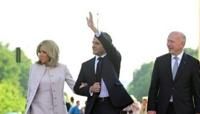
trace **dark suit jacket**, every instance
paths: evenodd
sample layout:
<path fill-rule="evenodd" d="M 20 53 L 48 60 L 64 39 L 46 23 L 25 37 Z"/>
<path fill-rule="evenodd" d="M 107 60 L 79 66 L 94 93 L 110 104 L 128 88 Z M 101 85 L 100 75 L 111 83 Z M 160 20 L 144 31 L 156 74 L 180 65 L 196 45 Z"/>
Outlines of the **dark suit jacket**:
<path fill-rule="evenodd" d="M 200 94 L 199 92 L 200 88 L 200 84 L 199 61 L 191 56 L 184 53 L 177 72 L 176 75 L 175 80 L 172 79 L 171 62 L 171 54 L 167 54 L 157 58 L 155 62 L 153 71 L 152 76 L 151 83 L 149 91 L 148 108 L 148 110 L 156 110 L 158 114 L 165 114 L 168 107 L 169 101 L 172 94 L 173 96 L 173 101 L 175 110 L 177 114 L 193 114 L 196 112 L 200 112 Z"/>
<path fill-rule="evenodd" d="M 113 43 L 109 42 L 105 37 L 104 39 L 104 34 L 101 34 L 99 38 L 98 36 L 98 40 L 101 42 L 105 49 L 107 53 L 108 54 L 104 57 L 102 65 L 101 77 L 102 77 L 108 90 L 109 95 L 112 103 L 116 108 L 123 108 L 133 102 L 131 98 L 128 94 L 119 80 L 120 65 L 121 61 L 121 56 L 120 54 L 112 44 Z M 86 108 L 85 110 L 86 114 L 90 114 L 91 111 L 95 102 L 96 97 L 95 96 L 91 96 L 89 92 L 89 87 L 94 83 L 96 82 L 95 75 L 94 66 L 95 62 L 95 58 L 93 58 L 83 63 L 81 67 L 81 71 L 80 72 L 74 88 L 75 93 L 79 94 L 80 95 L 87 96 L 88 98 L 86 104 Z M 86 83 L 87 85 L 83 87 L 80 87 L 82 82 Z"/>

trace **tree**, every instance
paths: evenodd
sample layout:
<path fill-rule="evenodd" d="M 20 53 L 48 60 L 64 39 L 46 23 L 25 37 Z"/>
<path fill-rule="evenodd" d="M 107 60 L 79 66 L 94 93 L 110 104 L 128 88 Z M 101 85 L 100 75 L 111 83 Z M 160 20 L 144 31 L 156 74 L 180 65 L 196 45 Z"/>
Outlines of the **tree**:
<path fill-rule="evenodd" d="M 18 77 L 16 76 L 19 76 L 20 71 L 18 67 L 17 66 L 16 61 L 15 63 L 14 53 L 12 52 L 8 49 L 8 45 L 6 46 L 4 46 L 0 44 L 0 56 L 1 54 L 0 59 L 0 81 L 2 81 L 4 79 L 14 80 L 18 80 Z"/>
<path fill-rule="evenodd" d="M 21 57 L 21 61 L 22 62 L 18 63 L 19 70 L 20 69 L 19 77 L 19 81 L 21 88 L 22 86 L 22 91 L 23 95 L 26 95 L 27 86 L 29 69 L 31 64 L 31 60 L 27 58 L 23 52 L 22 50 Z"/>
<path fill-rule="evenodd" d="M 190 48 L 186 48 L 185 51 L 186 53 L 192 56 L 197 59 L 198 59 L 198 49 L 194 50 Z"/>
<path fill-rule="evenodd" d="M 151 62 L 149 63 L 143 64 L 139 70 L 134 71 L 133 76 L 134 76 L 132 81 L 128 86 L 128 92 L 133 95 L 139 100 L 142 100 L 140 99 L 144 96 L 147 96 L 148 94 L 149 85 L 150 85 L 151 74 L 153 66 L 153 62 Z"/>
<path fill-rule="evenodd" d="M 25 98 L 22 94 L 20 90 L 21 90 L 20 85 L 17 83 L 10 82 L 9 80 L 5 80 L 0 83 L 0 94 L 1 92 L 0 99 L 0 114 L 5 114 L 7 112 L 24 112 L 25 106 Z"/>
<path fill-rule="evenodd" d="M 25 108 L 25 97 L 27 85 L 29 67 L 31 63 L 31 60 L 26 57 L 23 51 L 21 51 L 21 61 L 20 63 L 16 63 L 15 51 L 16 50 L 12 51 L 7 47 L 9 47 L 8 43 L 7 45 L 3 45 L 0 43 L 0 86 L 0 114 L 4 114 L 7 112 L 23 112 Z"/>
<path fill-rule="evenodd" d="M 16 63 L 15 54 L 15 50 L 13 51 L 9 50 L 9 46 L 8 44 L 6 45 L 5 46 L 0 43 L 0 75 L 0 83 L 3 80 L 8 80 L 14 82 L 16 81 L 20 83 L 20 85 L 22 88 L 23 95 L 25 95 L 25 92 L 27 88 L 28 72 L 29 67 L 31 63 L 31 60 L 27 58 L 23 51 L 21 53 L 21 61 L 20 63 Z"/>

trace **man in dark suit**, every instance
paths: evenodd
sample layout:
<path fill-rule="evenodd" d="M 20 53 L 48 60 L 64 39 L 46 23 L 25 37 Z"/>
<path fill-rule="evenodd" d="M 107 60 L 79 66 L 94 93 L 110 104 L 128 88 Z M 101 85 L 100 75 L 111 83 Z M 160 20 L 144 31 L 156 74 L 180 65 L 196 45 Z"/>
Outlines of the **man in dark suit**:
<path fill-rule="evenodd" d="M 152 75 L 151 83 L 149 91 L 148 102 L 148 114 L 200 114 L 200 92 L 199 94 L 200 88 L 200 75 L 199 71 L 200 69 L 199 65 L 199 61 L 191 56 L 185 53 L 183 49 L 186 41 L 186 38 L 184 34 L 180 32 L 176 31 L 169 33 L 169 35 L 167 41 L 167 48 L 168 46 L 169 53 L 156 58 Z"/>
<path fill-rule="evenodd" d="M 131 98 L 128 94 L 119 80 L 120 66 L 121 60 L 121 56 L 117 49 L 113 46 L 111 37 L 107 33 L 103 32 L 99 32 L 95 26 L 94 26 L 92 14 L 90 12 L 90 16 L 91 17 L 87 18 L 87 23 L 89 27 L 95 34 L 92 44 L 93 53 L 95 57 L 87 61 L 82 64 L 80 72 L 74 88 L 75 93 L 79 94 L 80 95 L 87 96 L 88 100 L 87 98 L 85 113 L 88 114 L 120 114 L 120 112 L 123 108 L 127 106 L 133 102 Z"/>

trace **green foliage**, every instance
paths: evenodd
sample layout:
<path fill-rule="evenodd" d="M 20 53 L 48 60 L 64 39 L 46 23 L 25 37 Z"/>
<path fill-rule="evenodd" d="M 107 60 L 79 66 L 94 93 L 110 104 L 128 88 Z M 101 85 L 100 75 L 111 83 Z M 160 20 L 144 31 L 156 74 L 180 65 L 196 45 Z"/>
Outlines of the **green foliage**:
<path fill-rule="evenodd" d="M 27 84 L 28 78 L 29 68 L 31 64 L 31 60 L 27 58 L 23 52 L 21 54 L 21 61 L 22 62 L 18 63 L 19 70 L 20 69 L 19 77 L 19 81 L 21 88 L 22 86 L 22 92 L 24 96 L 26 93 L 27 88 Z"/>
<path fill-rule="evenodd" d="M 18 83 L 14 83 L 9 81 L 10 80 L 5 80 L 0 83 L 0 94 L 1 92 L 0 99 L 0 114 L 5 114 L 7 112 L 24 112 L 25 102 L 25 97 L 23 97 L 21 91 L 20 91 L 21 89 Z"/>
<path fill-rule="evenodd" d="M 21 88 L 22 86 L 22 92 L 24 96 L 27 88 L 28 72 L 29 67 L 31 63 L 31 60 L 27 58 L 23 52 L 22 50 L 21 55 L 21 63 L 16 63 L 15 53 L 15 49 L 14 51 L 10 51 L 8 48 L 9 45 L 4 46 L 0 43 L 0 74 L 0 83 L 3 80 L 9 80 L 13 82 L 17 81 L 18 83 L 19 81 Z"/>
<path fill-rule="evenodd" d="M 150 83 L 150 81 L 149 81 L 151 78 L 151 74 L 153 66 L 153 62 L 149 62 L 151 63 L 143 64 L 139 70 L 134 71 L 134 74 L 133 72 L 134 77 L 132 81 L 128 86 L 128 92 L 133 95 L 139 100 L 142 100 L 140 99 L 144 96 L 147 96 L 148 95 L 148 91 Z"/>
<path fill-rule="evenodd" d="M 27 84 L 29 67 L 31 63 L 31 60 L 27 58 L 23 52 L 22 50 L 21 53 L 21 61 L 20 63 L 16 63 L 16 58 L 15 51 L 16 50 L 12 51 L 7 47 L 10 45 L 3 45 L 0 43 L 0 86 L 0 114 L 4 114 L 7 112 L 23 112 L 25 107 L 25 99 Z"/>
<path fill-rule="evenodd" d="M 192 56 L 197 59 L 198 59 L 198 50 L 196 50 L 198 49 L 194 50 L 190 48 L 186 48 L 185 51 L 186 53 Z"/>
<path fill-rule="evenodd" d="M 1 54 L 0 59 L 0 81 L 4 79 L 17 80 L 18 80 L 18 77 L 17 76 L 19 75 L 20 71 L 15 61 L 14 55 L 11 51 L 10 52 L 6 46 L 4 46 L 0 45 L 0 56 Z"/>
<path fill-rule="evenodd" d="M 141 100 L 143 96 L 147 96 L 148 94 L 148 92 L 150 84 L 151 76 L 153 68 L 153 64 L 155 63 L 151 62 L 149 63 L 143 64 L 139 70 L 135 70 L 133 74 L 133 80 L 129 83 L 128 88 L 127 87 L 129 93 L 133 95 L 139 100 Z M 194 50 L 189 48 L 186 48 L 185 51 L 187 54 L 191 55 L 196 58 L 198 58 L 198 50 Z"/>

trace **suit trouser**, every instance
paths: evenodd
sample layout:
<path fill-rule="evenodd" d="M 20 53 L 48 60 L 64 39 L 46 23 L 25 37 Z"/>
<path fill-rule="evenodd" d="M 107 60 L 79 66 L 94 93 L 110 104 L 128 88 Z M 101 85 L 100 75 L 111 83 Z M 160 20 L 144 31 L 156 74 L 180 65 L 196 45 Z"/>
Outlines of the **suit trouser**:
<path fill-rule="evenodd" d="M 168 109 L 167 108 L 167 113 L 165 114 L 176 114 L 174 107 L 174 104 L 171 102 L 169 102 Z"/>
<path fill-rule="evenodd" d="M 110 99 L 102 100 L 103 99 L 99 99 L 101 100 L 97 99 L 94 105 L 92 112 L 92 114 L 120 114 L 120 109 L 114 107 L 111 102 Z"/>

